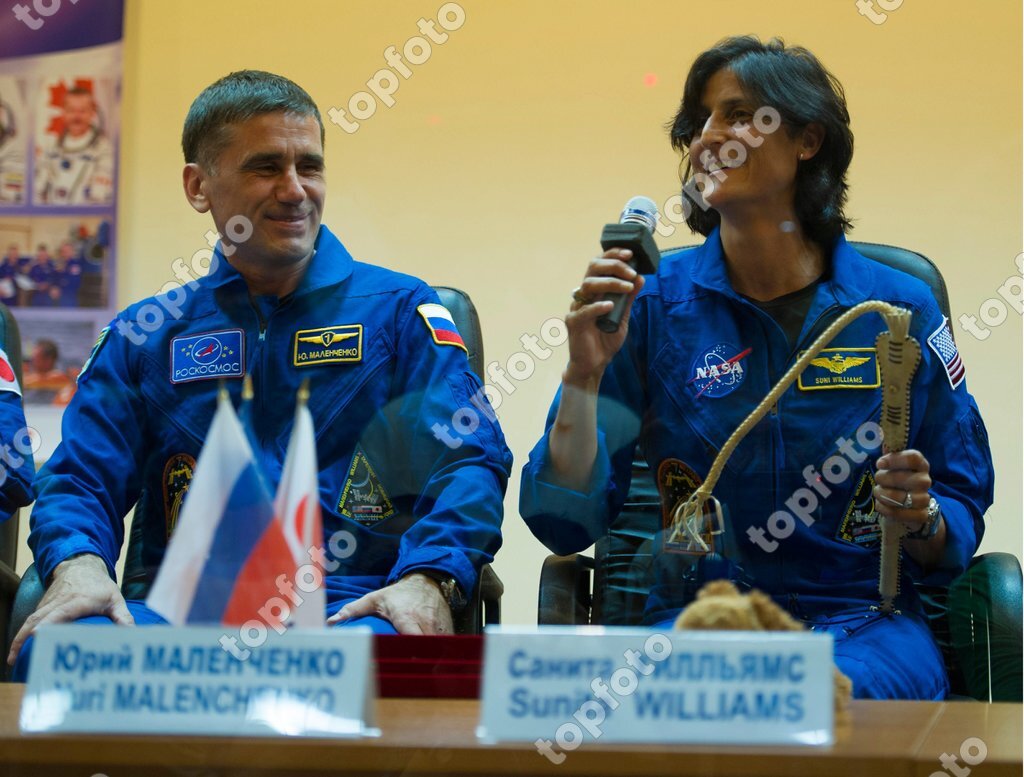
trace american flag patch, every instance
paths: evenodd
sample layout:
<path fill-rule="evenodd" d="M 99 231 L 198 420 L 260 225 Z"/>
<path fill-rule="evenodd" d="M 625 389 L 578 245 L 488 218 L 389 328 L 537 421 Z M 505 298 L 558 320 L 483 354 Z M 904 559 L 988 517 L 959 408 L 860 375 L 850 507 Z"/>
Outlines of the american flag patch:
<path fill-rule="evenodd" d="M 428 328 L 435 343 L 442 345 L 449 345 L 461 348 L 468 353 L 462 337 L 458 331 L 450 312 L 443 305 L 431 303 L 418 306 L 417 311 L 422 317 Z"/>
<path fill-rule="evenodd" d="M 942 323 L 927 339 L 928 346 L 936 353 L 943 365 L 952 389 L 956 389 L 965 378 L 965 369 L 956 346 L 946 316 Z"/>

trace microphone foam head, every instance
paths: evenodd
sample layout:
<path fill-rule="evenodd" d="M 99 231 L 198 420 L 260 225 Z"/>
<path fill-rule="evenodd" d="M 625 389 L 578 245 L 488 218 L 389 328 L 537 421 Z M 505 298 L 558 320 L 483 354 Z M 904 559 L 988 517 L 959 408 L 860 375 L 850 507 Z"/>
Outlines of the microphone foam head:
<path fill-rule="evenodd" d="M 645 196 L 635 196 L 627 202 L 620 217 L 620 223 L 642 223 L 653 234 L 656 227 L 658 209 L 654 201 Z"/>

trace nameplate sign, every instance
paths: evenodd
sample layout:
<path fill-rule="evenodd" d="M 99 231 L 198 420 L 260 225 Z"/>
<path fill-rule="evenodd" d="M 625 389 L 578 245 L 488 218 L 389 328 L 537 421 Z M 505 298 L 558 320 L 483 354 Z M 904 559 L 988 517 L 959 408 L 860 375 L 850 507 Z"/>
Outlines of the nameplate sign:
<path fill-rule="evenodd" d="M 485 741 L 531 741 L 549 760 L 559 764 L 569 752 L 592 742 L 825 745 L 833 742 L 833 645 L 831 635 L 812 633 L 723 632 L 659 632 L 607 627 L 548 627 L 524 629 L 493 627 L 487 629 L 479 738 Z"/>
<path fill-rule="evenodd" d="M 224 648 L 225 627 L 136 627 L 59 625 L 40 628 L 37 634 L 20 719 L 23 732 L 63 732 L 273 736 L 379 736 L 373 725 L 372 633 L 366 628 L 323 630 L 294 629 L 280 635 L 272 633 L 261 646 L 249 648 L 233 643 Z"/>

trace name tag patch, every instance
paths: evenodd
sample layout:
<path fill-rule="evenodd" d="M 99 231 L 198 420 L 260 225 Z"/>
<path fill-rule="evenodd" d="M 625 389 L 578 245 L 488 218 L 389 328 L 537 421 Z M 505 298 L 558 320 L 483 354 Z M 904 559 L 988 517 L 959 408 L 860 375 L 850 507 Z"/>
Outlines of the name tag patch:
<path fill-rule="evenodd" d="M 173 338 L 171 342 L 171 383 L 177 384 L 199 380 L 238 377 L 242 377 L 244 373 L 244 335 L 241 329 L 231 329 Z"/>
<path fill-rule="evenodd" d="M 803 391 L 837 389 L 871 389 L 881 386 L 877 354 L 875 348 L 827 348 L 815 357 L 798 378 L 798 388 Z"/>
<path fill-rule="evenodd" d="M 296 331 L 293 352 L 293 365 L 297 367 L 333 363 L 359 362 L 362 358 L 363 328 L 361 324 L 349 324 Z"/>

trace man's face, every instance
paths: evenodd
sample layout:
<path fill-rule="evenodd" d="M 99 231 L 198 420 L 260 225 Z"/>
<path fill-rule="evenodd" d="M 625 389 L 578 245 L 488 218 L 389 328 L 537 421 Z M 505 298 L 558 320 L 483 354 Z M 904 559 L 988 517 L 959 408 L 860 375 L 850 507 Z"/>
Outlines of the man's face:
<path fill-rule="evenodd" d="M 43 373 L 51 371 L 55 365 L 55 361 L 45 349 L 41 345 L 36 345 L 33 349 L 31 360 L 33 370 L 38 373 Z"/>
<path fill-rule="evenodd" d="M 230 140 L 215 161 L 213 170 L 200 170 L 200 186 L 219 232 L 238 247 L 231 263 L 245 262 L 271 269 L 303 260 L 311 255 L 321 221 L 326 191 L 323 154 L 319 125 L 314 117 L 278 112 L 262 115 L 230 127 Z M 251 233 L 245 241 L 232 240 L 232 235 L 240 237 L 250 230 L 240 219 L 245 219 L 251 224 Z"/>
<path fill-rule="evenodd" d="M 64 118 L 65 128 L 68 134 L 73 137 L 79 137 L 85 134 L 93 124 L 95 119 L 95 111 L 93 99 L 90 95 L 78 94 L 68 94 L 64 102 Z"/>

